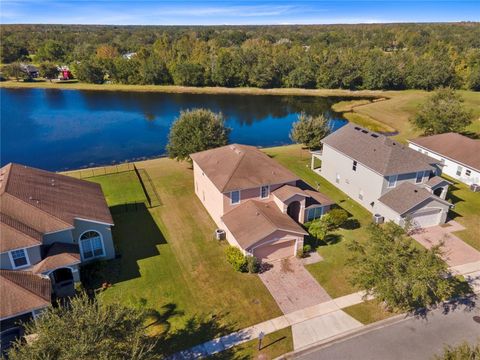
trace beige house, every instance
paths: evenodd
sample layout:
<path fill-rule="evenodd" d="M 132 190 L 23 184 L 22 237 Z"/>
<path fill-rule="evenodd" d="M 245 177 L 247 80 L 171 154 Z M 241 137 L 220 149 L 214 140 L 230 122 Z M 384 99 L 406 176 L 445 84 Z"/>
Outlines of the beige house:
<path fill-rule="evenodd" d="M 57 296 L 65 296 L 73 293 L 73 285 L 80 280 L 79 268 L 81 264 L 99 259 L 112 259 L 115 255 L 111 231 L 113 221 L 100 185 L 90 182 L 17 164 L 8 164 L 0 169 L 0 266 L 5 282 L 2 286 L 14 291 L 14 287 L 29 283 L 39 283 L 33 277 L 48 279 L 50 292 Z M 9 308 L 7 302 L 1 301 L 1 324 L 5 320 L 26 314 L 16 312 L 16 307 Z M 33 314 L 37 308 L 25 306 L 27 316 Z M 22 275 L 15 275 L 14 272 L 22 272 Z M 29 282 L 22 282 L 24 277 Z"/>
<path fill-rule="evenodd" d="M 323 151 L 312 152 L 312 168 L 326 179 L 379 218 L 383 217 L 387 221 L 391 220 L 402 226 L 409 220 L 415 227 L 427 227 L 445 223 L 448 212 L 452 205 L 445 200 L 448 189 L 450 183 L 438 176 L 441 172 L 441 161 L 411 149 L 383 135 L 370 131 L 354 124 L 350 123 L 323 139 Z M 315 168 L 315 159 L 321 160 L 321 167 Z"/>
<path fill-rule="evenodd" d="M 303 247 L 304 236 L 308 234 L 300 224 L 318 218 L 328 211 L 333 202 L 325 196 L 305 186 L 298 177 L 256 148 L 252 146 L 234 144 L 190 155 L 193 162 L 195 192 L 219 228 L 224 230 L 229 243 L 239 248 L 246 254 L 252 255 L 262 260 L 274 260 L 296 255 L 297 249 Z"/>

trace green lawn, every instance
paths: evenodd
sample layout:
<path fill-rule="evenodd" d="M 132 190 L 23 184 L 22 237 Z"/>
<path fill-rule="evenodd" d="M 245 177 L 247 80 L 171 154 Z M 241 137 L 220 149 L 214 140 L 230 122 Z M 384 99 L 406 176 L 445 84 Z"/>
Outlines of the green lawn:
<path fill-rule="evenodd" d="M 356 319 L 365 325 L 373 323 L 400 314 L 398 313 L 392 312 L 384 309 L 380 304 L 374 300 L 370 300 L 365 302 L 342 309 L 344 311 L 348 314 Z"/>
<path fill-rule="evenodd" d="M 226 262 L 224 255 L 225 243 L 220 243 L 212 237 L 215 225 L 193 192 L 193 174 L 188 164 L 166 159 L 157 159 L 136 164 L 140 168 L 144 167 L 148 171 L 164 205 L 151 209 L 141 206 L 134 211 L 115 211 L 122 205 L 115 205 L 124 200 L 139 198 L 137 179 L 124 173 L 88 179 L 101 183 L 112 209 L 115 223 L 113 230 L 114 241 L 121 258 L 103 264 L 96 284 L 106 281 L 114 285 L 99 295 L 102 302 L 116 302 L 155 309 L 167 334 L 166 338 L 161 341 L 162 351 L 173 352 L 281 315 L 281 312 L 266 288 L 256 275 L 236 273 Z"/>
<path fill-rule="evenodd" d="M 134 171 L 127 171 L 122 173 L 105 175 L 89 178 L 88 180 L 99 183 L 102 187 L 104 193 L 109 207 L 122 204 L 130 202 L 146 202 L 146 197 L 136 174 Z"/>

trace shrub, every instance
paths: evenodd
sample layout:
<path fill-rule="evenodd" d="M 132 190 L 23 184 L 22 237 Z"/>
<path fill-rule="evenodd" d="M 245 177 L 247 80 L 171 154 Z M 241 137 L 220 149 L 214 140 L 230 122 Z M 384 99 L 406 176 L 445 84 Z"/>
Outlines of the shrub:
<path fill-rule="evenodd" d="M 336 208 L 331 210 L 324 216 L 328 216 L 329 230 L 333 230 L 337 229 L 345 223 L 349 217 L 347 212 L 343 209 L 339 208 Z"/>
<path fill-rule="evenodd" d="M 247 265 L 247 269 L 249 273 L 258 273 L 260 269 L 260 262 L 256 257 L 252 256 L 246 256 Z"/>
<path fill-rule="evenodd" d="M 243 254 L 239 248 L 233 246 L 229 246 L 225 251 L 226 255 L 226 259 L 228 263 L 232 265 L 233 268 L 237 271 L 242 272 L 246 272 L 247 270 L 247 259 Z"/>
<path fill-rule="evenodd" d="M 304 249 L 302 248 L 298 248 L 297 251 L 297 255 L 296 253 L 297 258 L 303 258 L 305 254 L 304 253 Z"/>
<path fill-rule="evenodd" d="M 304 255 L 305 255 L 311 252 L 312 250 L 312 249 L 311 245 L 307 244 L 303 246 L 303 251 Z"/>

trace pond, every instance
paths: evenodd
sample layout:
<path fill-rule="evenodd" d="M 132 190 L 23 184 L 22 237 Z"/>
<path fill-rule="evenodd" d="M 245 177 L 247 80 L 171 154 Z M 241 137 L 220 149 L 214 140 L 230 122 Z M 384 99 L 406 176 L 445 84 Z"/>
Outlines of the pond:
<path fill-rule="evenodd" d="M 1 102 L 1 165 L 11 162 L 57 171 L 143 159 L 164 155 L 170 126 L 181 110 L 203 107 L 224 114 L 231 129 L 230 142 L 242 143 L 264 147 L 288 144 L 291 125 L 302 111 L 312 115 L 323 114 L 331 121 L 331 125 L 335 130 L 345 124 L 346 120 L 330 109 L 332 104 L 345 98 L 254 95 L 224 95 L 155 93 L 66 90 L 46 89 L 2 89 L 0 90 Z"/>

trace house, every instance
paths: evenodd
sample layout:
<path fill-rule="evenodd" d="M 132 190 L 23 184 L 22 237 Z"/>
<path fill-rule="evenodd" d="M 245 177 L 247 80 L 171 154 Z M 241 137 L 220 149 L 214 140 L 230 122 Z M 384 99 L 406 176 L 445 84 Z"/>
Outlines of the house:
<path fill-rule="evenodd" d="M 443 173 L 468 185 L 476 184 L 480 184 L 480 140 L 474 140 L 460 134 L 454 133 L 441 134 L 418 138 L 409 141 L 409 147 L 415 150 L 423 153 L 431 157 L 441 161 Z"/>
<path fill-rule="evenodd" d="M 445 223 L 448 212 L 452 205 L 445 200 L 448 189 L 450 183 L 439 176 L 441 172 L 441 161 L 411 149 L 383 135 L 365 129 L 352 123 L 350 123 L 322 139 L 323 146 L 322 151 L 312 152 L 312 168 L 327 180 L 378 217 L 388 221 L 393 221 L 403 227 L 408 221 L 417 227 L 427 227 Z M 315 159 L 322 160 L 320 169 L 314 169 Z"/>
<path fill-rule="evenodd" d="M 34 66 L 30 64 L 21 64 L 21 68 L 24 73 L 30 78 L 37 78 L 39 75 L 39 70 Z"/>
<path fill-rule="evenodd" d="M 333 202 L 325 196 L 303 184 L 298 177 L 254 146 L 233 144 L 197 153 L 191 155 L 194 173 L 195 192 L 219 228 L 225 231 L 227 241 L 242 250 L 244 254 L 254 256 L 264 261 L 281 259 L 295 255 L 303 246 L 304 236 L 308 234 L 300 224 L 318 218 L 328 211 Z"/>
<path fill-rule="evenodd" d="M 33 279 L 37 277 L 47 279 L 50 287 L 50 292 L 59 297 L 70 295 L 74 292 L 74 283 L 79 281 L 79 265 L 98 259 L 112 259 L 115 255 L 111 232 L 113 221 L 103 194 L 100 185 L 58 174 L 17 164 L 11 163 L 0 169 L 0 266 L 2 277 L 10 279 L 8 284 L 13 285 L 15 279 L 19 280 L 17 286 L 26 285 L 27 290 L 33 288 L 38 289 L 37 285 L 28 288 L 29 283 L 45 283 Z M 0 312 L 12 314 L 2 296 Z M 23 275 L 14 275 L 19 271 Z M 29 310 L 27 305 L 23 310 Z M 31 307 L 31 312 L 37 310 Z"/>

